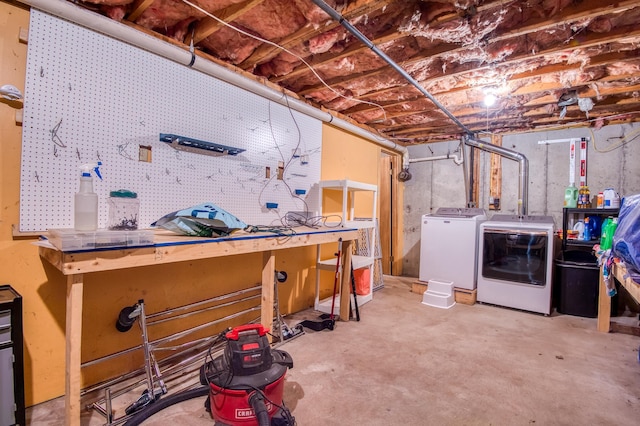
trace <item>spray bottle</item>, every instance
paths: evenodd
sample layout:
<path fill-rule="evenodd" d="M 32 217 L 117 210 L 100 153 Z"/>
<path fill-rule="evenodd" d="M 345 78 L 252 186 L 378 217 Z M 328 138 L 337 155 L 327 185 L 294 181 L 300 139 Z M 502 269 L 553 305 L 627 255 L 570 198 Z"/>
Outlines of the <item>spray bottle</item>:
<path fill-rule="evenodd" d="M 100 162 L 96 163 L 91 163 L 80 165 L 81 173 L 79 191 L 75 194 L 74 201 L 74 229 L 78 231 L 94 231 L 97 229 L 98 215 L 98 198 L 97 194 L 93 192 L 93 179 L 91 173 L 93 172 L 102 180 L 99 170 L 99 166 L 103 163 Z"/>

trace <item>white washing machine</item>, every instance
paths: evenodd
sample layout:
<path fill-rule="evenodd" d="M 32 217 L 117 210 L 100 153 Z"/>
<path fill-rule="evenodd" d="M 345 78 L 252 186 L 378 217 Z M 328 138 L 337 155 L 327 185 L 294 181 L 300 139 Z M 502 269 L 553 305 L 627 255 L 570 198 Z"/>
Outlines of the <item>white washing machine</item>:
<path fill-rule="evenodd" d="M 477 259 L 477 253 L 479 225 L 487 219 L 484 209 L 478 208 L 454 208 L 446 207 L 437 209 L 435 214 L 422 215 L 419 280 L 426 282 L 433 280 L 448 282 L 453 282 L 454 287 L 471 290 L 476 289 Z"/>

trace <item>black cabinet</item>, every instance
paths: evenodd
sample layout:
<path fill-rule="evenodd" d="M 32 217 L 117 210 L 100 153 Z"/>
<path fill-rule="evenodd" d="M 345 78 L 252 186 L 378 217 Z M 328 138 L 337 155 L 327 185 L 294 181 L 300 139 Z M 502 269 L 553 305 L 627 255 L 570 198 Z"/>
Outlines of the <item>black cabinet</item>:
<path fill-rule="evenodd" d="M 618 208 L 611 209 L 585 208 L 563 208 L 562 247 L 563 252 L 567 250 L 570 247 L 575 247 L 590 248 L 599 241 L 595 239 L 588 241 L 567 239 L 567 232 L 569 225 L 570 218 L 579 219 L 582 214 L 582 219 L 586 216 L 598 216 L 602 218 L 602 223 L 609 216 L 617 217 L 619 212 Z"/>
<path fill-rule="evenodd" d="M 591 252 L 592 247 L 600 241 L 594 237 L 590 241 L 578 240 L 571 240 L 566 237 L 571 218 L 575 221 L 582 220 L 587 216 L 596 216 L 600 218 L 602 223 L 609 216 L 617 217 L 619 209 L 575 208 L 563 208 L 562 251 L 555 261 L 556 271 L 554 281 L 554 293 L 557 311 L 560 313 L 592 318 L 597 317 L 599 293 L 599 277 L 600 269 L 597 262 L 597 257 Z"/>
<path fill-rule="evenodd" d="M 22 309 L 22 298 L 10 285 L 0 285 L 0 375 L 1 379 L 0 384 L 0 426 L 17 425 L 23 426 L 26 424 L 25 417 L 24 383 L 23 344 Z"/>

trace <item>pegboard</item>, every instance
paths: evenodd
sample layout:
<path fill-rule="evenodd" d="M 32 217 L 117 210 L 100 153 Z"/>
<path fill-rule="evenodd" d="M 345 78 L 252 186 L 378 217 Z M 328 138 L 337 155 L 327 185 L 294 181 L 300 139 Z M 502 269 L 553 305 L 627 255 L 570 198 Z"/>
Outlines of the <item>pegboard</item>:
<path fill-rule="evenodd" d="M 32 10 L 29 35 L 22 146 L 20 202 L 20 232 L 73 227 L 73 198 L 79 187 L 80 165 L 100 161 L 103 180 L 94 178 L 94 190 L 99 196 L 99 228 L 107 227 L 107 199 L 111 190 L 126 189 L 136 192 L 140 200 L 140 227 L 144 228 L 167 213 L 205 202 L 212 202 L 252 225 L 274 225 L 288 211 L 318 211 L 314 197 L 309 195 L 320 179 L 321 139 L 322 125 L 320 121 L 287 108 L 242 89 L 143 50 L 36 10 Z M 244 149 L 238 156 L 215 156 L 179 151 L 159 140 L 160 133 L 168 133 Z M 266 203 L 277 203 L 277 209 L 267 209 Z"/>

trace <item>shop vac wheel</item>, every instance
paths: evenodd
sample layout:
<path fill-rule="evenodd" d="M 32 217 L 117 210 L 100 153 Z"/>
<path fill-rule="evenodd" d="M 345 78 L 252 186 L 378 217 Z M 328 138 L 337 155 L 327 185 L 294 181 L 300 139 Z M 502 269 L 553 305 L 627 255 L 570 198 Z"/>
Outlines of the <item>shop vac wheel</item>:
<path fill-rule="evenodd" d="M 134 311 L 135 307 L 130 306 L 122 309 L 119 314 L 118 319 L 116 322 L 116 329 L 121 332 L 126 332 L 131 329 L 131 328 L 135 322 L 136 318 L 130 318 L 129 315 Z"/>

